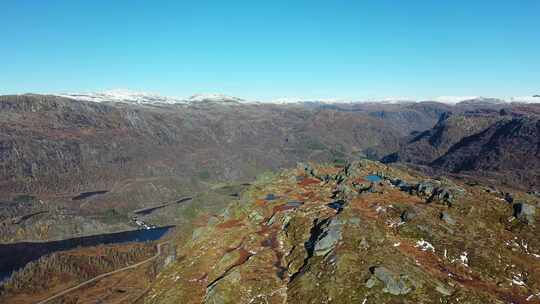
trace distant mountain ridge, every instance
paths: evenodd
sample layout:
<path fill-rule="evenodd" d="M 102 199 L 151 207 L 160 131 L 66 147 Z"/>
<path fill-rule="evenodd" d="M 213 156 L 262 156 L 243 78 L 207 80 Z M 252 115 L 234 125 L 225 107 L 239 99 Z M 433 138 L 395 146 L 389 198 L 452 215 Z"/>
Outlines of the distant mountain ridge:
<path fill-rule="evenodd" d="M 51 94 L 53 95 L 80 100 L 98 102 L 121 102 L 141 104 L 193 104 L 203 102 L 235 104 L 257 103 L 282 104 L 307 103 L 337 104 L 358 103 L 368 103 L 372 102 L 376 103 L 393 104 L 428 102 L 432 101 L 451 105 L 468 104 L 488 104 L 519 103 L 540 103 L 540 95 L 520 97 L 500 98 L 490 98 L 474 96 L 443 96 L 425 99 L 417 99 L 402 97 L 390 98 L 368 99 L 361 100 L 355 99 L 344 99 L 332 98 L 328 99 L 306 98 L 282 98 L 266 101 L 250 100 L 228 95 L 214 93 L 196 94 L 186 98 L 163 96 L 158 94 L 134 91 L 126 89 L 114 89 L 101 92 L 69 93 Z"/>
<path fill-rule="evenodd" d="M 518 183 L 526 187 L 532 187 L 540 185 L 540 117 L 506 117 L 493 124 L 483 131 L 464 138 L 454 145 L 442 156 L 430 163 L 433 167 L 456 173 L 465 173 L 472 172 L 486 176 L 495 177 L 500 181 Z"/>
<path fill-rule="evenodd" d="M 434 127 L 419 134 L 403 139 L 399 150 L 380 159 L 386 163 L 400 162 L 430 167 L 443 172 L 472 175 L 491 178 L 500 182 L 526 188 L 540 187 L 540 106 L 535 104 L 500 109 L 500 111 L 466 111 L 462 113 L 448 114 L 444 115 Z"/>

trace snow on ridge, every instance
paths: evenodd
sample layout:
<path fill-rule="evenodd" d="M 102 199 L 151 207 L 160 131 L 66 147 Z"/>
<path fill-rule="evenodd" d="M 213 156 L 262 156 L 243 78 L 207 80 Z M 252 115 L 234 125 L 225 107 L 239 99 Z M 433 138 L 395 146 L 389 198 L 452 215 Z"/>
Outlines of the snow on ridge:
<path fill-rule="evenodd" d="M 251 102 L 240 98 L 221 94 L 209 93 L 211 94 L 196 94 L 186 98 L 170 97 L 157 94 L 135 91 L 124 89 L 114 89 L 101 92 L 73 93 L 67 93 L 55 94 L 53 95 L 79 100 L 97 102 L 123 102 L 141 104 L 156 104 L 160 103 L 165 104 L 193 104 L 207 102 L 215 103 L 232 104 L 249 103 Z"/>
<path fill-rule="evenodd" d="M 540 103 L 540 96 L 538 95 L 535 95 L 533 96 L 512 97 L 506 100 L 509 102 L 513 102 L 532 103 Z"/>
<path fill-rule="evenodd" d="M 512 97 L 502 98 L 493 98 L 478 96 L 444 96 L 433 98 L 433 101 L 445 103 L 450 104 L 456 104 L 466 102 L 476 102 L 499 103 L 540 103 L 540 98 L 537 94 L 533 96 Z"/>
<path fill-rule="evenodd" d="M 249 102 L 245 100 L 237 97 L 225 95 L 224 94 L 208 93 L 203 93 L 201 94 L 196 94 L 188 98 L 187 101 L 191 103 L 198 102 L 209 102 L 230 103 L 245 103 Z"/>
<path fill-rule="evenodd" d="M 125 102 L 141 104 L 145 104 L 162 103 L 169 104 L 186 103 L 183 100 L 173 97 L 162 96 L 158 94 L 134 91 L 123 89 L 114 89 L 101 92 L 75 93 L 69 93 L 53 94 L 55 95 L 80 100 L 98 102 Z"/>
<path fill-rule="evenodd" d="M 500 103 L 508 102 L 525 103 L 540 103 L 540 99 L 537 95 L 532 96 L 501 98 L 488 98 L 476 96 L 442 96 L 431 98 L 425 98 L 421 99 L 404 97 L 354 99 L 322 98 L 290 98 L 286 97 L 265 101 L 248 100 L 237 97 L 222 94 L 212 93 L 196 94 L 186 98 L 182 98 L 163 96 L 158 94 L 134 91 L 123 89 L 114 89 L 101 92 L 75 93 L 62 93 L 53 95 L 80 100 L 98 102 L 123 102 L 141 104 L 189 104 L 211 103 L 232 105 L 247 104 L 276 104 L 280 105 L 291 104 L 305 104 L 309 103 L 332 104 L 374 103 L 389 104 L 413 103 L 431 101 L 454 105 L 464 102 L 471 103 L 479 102 Z"/>
<path fill-rule="evenodd" d="M 438 96 L 440 97 L 436 97 L 431 101 L 434 101 L 449 104 L 456 104 L 460 102 L 468 100 L 472 100 L 482 98 L 478 96 Z"/>

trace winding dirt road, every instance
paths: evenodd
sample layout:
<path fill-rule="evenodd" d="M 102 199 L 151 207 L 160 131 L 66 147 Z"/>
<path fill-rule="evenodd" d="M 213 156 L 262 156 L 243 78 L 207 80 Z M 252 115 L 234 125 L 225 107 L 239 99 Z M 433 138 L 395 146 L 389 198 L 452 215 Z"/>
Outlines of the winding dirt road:
<path fill-rule="evenodd" d="M 143 261 L 106 273 L 97 276 L 93 278 L 83 282 L 73 287 L 63 290 L 63 291 L 43 300 L 35 303 L 37 304 L 43 304 L 56 299 L 64 295 L 74 291 L 89 284 L 97 281 L 101 279 L 115 274 L 124 271 L 135 268 L 150 262 L 158 258 L 161 254 L 161 246 L 169 243 L 169 241 L 157 244 L 157 252 L 154 256 L 147 259 Z"/>

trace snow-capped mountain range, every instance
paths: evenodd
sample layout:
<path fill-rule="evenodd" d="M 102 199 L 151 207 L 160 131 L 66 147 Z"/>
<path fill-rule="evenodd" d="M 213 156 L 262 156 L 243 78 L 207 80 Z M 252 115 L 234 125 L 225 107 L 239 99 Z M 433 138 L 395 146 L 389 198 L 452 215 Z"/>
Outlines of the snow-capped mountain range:
<path fill-rule="evenodd" d="M 170 104 L 185 102 L 177 98 L 162 96 L 158 94 L 138 92 L 122 89 L 116 89 L 114 90 L 109 90 L 101 92 L 75 93 L 69 93 L 53 94 L 53 95 L 87 101 L 100 102 L 123 102 L 143 104 L 161 103 Z"/>
<path fill-rule="evenodd" d="M 77 93 L 71 93 L 53 94 L 53 95 L 87 101 L 100 102 L 122 102 L 142 104 L 153 104 L 157 103 L 170 104 L 188 104 L 200 102 L 215 102 L 226 103 L 230 102 L 237 103 L 241 103 L 245 101 L 239 98 L 220 94 L 197 94 L 184 99 L 175 97 L 164 96 L 157 94 L 133 91 L 124 89 L 115 89 L 101 92 Z"/>
<path fill-rule="evenodd" d="M 76 93 L 71 93 L 51 94 L 53 95 L 80 100 L 98 102 L 120 102 L 142 104 L 188 104 L 206 103 L 233 104 L 271 103 L 273 104 L 310 103 L 346 103 L 367 102 L 392 103 L 407 103 L 425 101 L 432 101 L 450 104 L 455 104 L 463 102 L 470 103 L 504 103 L 509 102 L 532 103 L 540 103 L 540 96 L 536 95 L 532 96 L 501 98 L 488 98 L 477 96 L 441 96 L 432 98 L 416 99 L 403 97 L 395 98 L 388 98 L 357 100 L 333 99 L 314 99 L 292 98 L 283 98 L 267 101 L 246 100 L 241 98 L 220 94 L 198 94 L 185 98 L 170 97 L 152 93 L 139 92 L 123 89 L 116 89 L 100 92 Z"/>

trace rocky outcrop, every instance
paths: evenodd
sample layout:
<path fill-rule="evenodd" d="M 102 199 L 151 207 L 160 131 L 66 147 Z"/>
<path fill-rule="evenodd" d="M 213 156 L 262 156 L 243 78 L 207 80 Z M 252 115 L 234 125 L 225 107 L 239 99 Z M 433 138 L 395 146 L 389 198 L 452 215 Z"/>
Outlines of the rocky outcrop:
<path fill-rule="evenodd" d="M 417 212 L 412 208 L 407 208 L 407 209 L 403 211 L 400 215 L 400 218 L 402 222 L 408 222 L 412 220 L 417 217 Z"/>
<path fill-rule="evenodd" d="M 372 273 L 372 277 L 366 282 L 366 287 L 371 288 L 377 283 L 373 280 L 380 280 L 384 285 L 383 292 L 389 293 L 396 296 L 400 295 L 404 295 L 410 292 L 411 290 L 406 281 L 406 276 L 398 276 L 393 273 L 386 268 L 381 266 L 375 266 L 370 268 L 370 272 Z"/>
<path fill-rule="evenodd" d="M 314 237 L 313 244 L 313 254 L 316 256 L 323 256 L 327 254 L 334 249 L 337 244 L 341 239 L 342 235 L 342 227 L 343 225 L 340 220 L 336 218 L 332 218 L 323 225 L 319 226 Z"/>
<path fill-rule="evenodd" d="M 386 179 L 397 188 L 402 191 L 414 194 L 425 199 L 427 203 L 434 202 L 441 202 L 450 206 L 465 194 L 465 190 L 446 180 L 443 181 L 430 179 L 421 181 L 415 184 L 406 182 L 398 178 L 394 178 L 387 176 Z"/>
<path fill-rule="evenodd" d="M 513 206 L 514 216 L 532 226 L 535 222 L 535 218 L 536 212 L 537 207 L 527 203 L 519 202 L 520 203 L 515 203 Z"/>
<path fill-rule="evenodd" d="M 444 211 L 445 212 L 441 212 L 440 217 L 441 220 L 450 225 L 455 225 L 456 223 L 456 221 L 450 216 L 448 212 Z"/>

